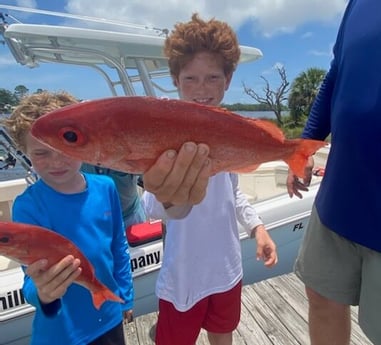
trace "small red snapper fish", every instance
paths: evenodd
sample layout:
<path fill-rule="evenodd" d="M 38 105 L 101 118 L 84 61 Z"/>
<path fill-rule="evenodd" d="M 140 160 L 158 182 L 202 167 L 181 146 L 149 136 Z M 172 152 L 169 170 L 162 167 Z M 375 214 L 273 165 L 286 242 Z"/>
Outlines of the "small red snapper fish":
<path fill-rule="evenodd" d="M 327 144 L 325 142 L 305 139 L 286 139 L 282 131 L 275 125 L 269 121 L 247 118 L 224 109 L 176 99 L 162 99 L 146 96 L 135 96 L 131 97 L 114 97 L 89 101 L 67 106 L 47 114 L 36 120 L 31 130 L 32 136 L 64 154 L 91 164 L 103 166 L 117 170 L 132 173 L 144 173 L 166 149 L 179 149 L 183 143 L 189 141 L 208 144 L 209 148 L 213 174 L 222 171 L 243 173 L 255 170 L 261 163 L 278 160 L 284 160 L 298 177 L 304 177 L 304 170 L 308 157 Z"/>
<path fill-rule="evenodd" d="M 14 222 L 0 222 L 0 254 L 20 263 L 26 266 L 40 259 L 47 259 L 49 264 L 55 264 L 67 255 L 71 254 L 76 258 L 80 259 L 82 271 L 75 282 L 89 290 L 92 296 L 94 306 L 99 309 L 106 300 L 114 301 L 124 303 L 122 299 L 117 296 L 96 278 L 93 267 L 76 245 L 63 236 L 55 232 L 40 226 Z"/>

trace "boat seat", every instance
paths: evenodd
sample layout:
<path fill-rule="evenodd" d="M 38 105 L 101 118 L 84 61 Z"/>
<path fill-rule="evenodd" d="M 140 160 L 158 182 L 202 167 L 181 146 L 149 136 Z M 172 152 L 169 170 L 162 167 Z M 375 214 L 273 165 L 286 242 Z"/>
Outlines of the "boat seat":
<path fill-rule="evenodd" d="M 126 230 L 126 234 L 130 247 L 134 247 L 157 240 L 162 238 L 163 234 L 163 222 L 160 220 L 152 220 L 136 224 L 129 226 Z"/>

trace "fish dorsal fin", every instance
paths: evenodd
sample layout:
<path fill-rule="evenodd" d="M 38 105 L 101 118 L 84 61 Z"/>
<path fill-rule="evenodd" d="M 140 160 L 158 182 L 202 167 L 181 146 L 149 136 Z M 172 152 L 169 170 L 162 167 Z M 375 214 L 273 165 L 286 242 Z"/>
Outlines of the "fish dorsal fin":
<path fill-rule="evenodd" d="M 282 131 L 278 126 L 273 123 L 269 121 L 257 119 L 249 118 L 248 119 L 249 122 L 254 122 L 256 126 L 271 134 L 271 136 L 275 139 L 283 142 L 285 139 L 284 133 Z"/>

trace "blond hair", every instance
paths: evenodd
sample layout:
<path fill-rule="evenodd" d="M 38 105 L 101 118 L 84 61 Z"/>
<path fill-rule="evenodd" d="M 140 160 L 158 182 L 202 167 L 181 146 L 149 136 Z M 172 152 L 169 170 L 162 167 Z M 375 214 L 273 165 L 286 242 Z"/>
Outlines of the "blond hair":
<path fill-rule="evenodd" d="M 26 136 L 29 132 L 35 120 L 45 114 L 52 111 L 74 103 L 78 103 L 78 100 L 73 96 L 66 92 L 62 92 L 52 93 L 44 91 L 44 92 L 34 94 L 24 97 L 12 113 L 10 117 L 2 121 L 2 123 L 18 148 L 25 153 L 26 150 L 25 141 Z"/>
<path fill-rule="evenodd" d="M 240 57 L 240 50 L 237 37 L 232 28 L 226 23 L 213 19 L 206 21 L 200 19 L 197 13 L 194 13 L 190 21 L 186 23 L 177 23 L 165 41 L 164 50 L 164 55 L 168 57 L 168 61 L 170 72 L 173 78 L 177 78 L 182 68 L 193 58 L 196 53 L 203 52 L 209 52 L 220 56 L 222 59 L 225 76 L 231 75 L 236 68 Z"/>

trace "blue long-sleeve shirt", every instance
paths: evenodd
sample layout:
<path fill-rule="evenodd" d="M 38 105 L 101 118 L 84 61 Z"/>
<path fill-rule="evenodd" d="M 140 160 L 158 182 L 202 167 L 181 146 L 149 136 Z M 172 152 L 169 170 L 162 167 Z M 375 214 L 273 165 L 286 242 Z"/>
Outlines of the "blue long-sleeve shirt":
<path fill-rule="evenodd" d="M 323 224 L 333 231 L 350 240 L 377 251 L 381 252 L 381 230 L 378 219 L 381 214 L 380 194 L 381 190 L 381 84 L 381 28 L 380 24 L 381 2 L 377 0 L 351 0 L 348 5 L 341 24 L 334 49 L 334 57 L 329 71 L 314 103 L 302 136 L 306 138 L 325 139 L 331 132 L 331 148 L 327 163 L 325 174 L 316 198 L 316 205 L 319 216 Z"/>
<path fill-rule="evenodd" d="M 13 208 L 13 221 L 39 225 L 53 230 L 65 236 L 77 245 L 94 267 L 97 279 L 122 298 L 126 303 L 122 304 L 116 302 L 106 301 L 98 311 L 93 305 L 90 292 L 79 284 L 72 284 L 62 298 L 44 307 L 39 302 L 36 286 L 30 277 L 26 275 L 24 281 L 23 292 L 27 301 L 36 307 L 36 313 L 34 318 L 31 345 L 59 344 L 66 345 L 82 345 L 87 344 L 114 327 L 122 321 L 122 311 L 132 309 L 133 303 L 133 292 L 132 277 L 129 252 L 122 219 L 119 198 L 113 181 L 107 177 L 88 174 L 84 174 L 88 188 L 82 192 L 74 194 L 63 194 L 54 190 L 40 180 L 30 187 L 22 194 L 16 198 Z"/>

